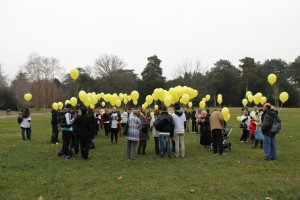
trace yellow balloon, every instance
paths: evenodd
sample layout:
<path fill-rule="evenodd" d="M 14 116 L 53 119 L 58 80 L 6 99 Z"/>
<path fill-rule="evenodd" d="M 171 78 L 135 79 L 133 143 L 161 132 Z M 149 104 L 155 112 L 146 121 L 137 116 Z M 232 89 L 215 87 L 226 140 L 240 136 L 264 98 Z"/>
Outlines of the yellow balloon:
<path fill-rule="evenodd" d="M 62 102 L 58 102 L 58 108 L 59 110 L 63 109 L 63 105 L 64 106 Z"/>
<path fill-rule="evenodd" d="M 158 105 L 156 105 L 154 106 L 155 110 L 158 110 Z"/>
<path fill-rule="evenodd" d="M 257 93 L 258 94 L 255 94 L 254 98 L 254 102 L 257 106 L 260 102 L 261 96 Z"/>
<path fill-rule="evenodd" d="M 87 98 L 87 96 L 86 92 L 81 90 L 78 95 L 80 100 L 83 102 L 85 102 Z"/>
<path fill-rule="evenodd" d="M 254 98 L 254 96 L 252 94 L 248 96 L 248 100 L 251 104 L 253 102 Z"/>
<path fill-rule="evenodd" d="M 247 99 L 243 99 L 242 102 L 243 106 L 246 107 L 248 103 L 248 100 Z"/>
<path fill-rule="evenodd" d="M 121 101 L 122 100 L 118 99 L 116 101 L 116 106 L 119 107 L 121 106 Z"/>
<path fill-rule="evenodd" d="M 218 98 L 217 100 L 218 104 L 221 104 L 222 102 L 222 98 Z"/>
<path fill-rule="evenodd" d="M 138 104 L 138 101 L 133 101 L 133 104 L 136 105 Z"/>
<path fill-rule="evenodd" d="M 247 91 L 246 94 L 246 96 L 248 99 L 251 94 L 252 96 L 252 92 L 251 91 Z"/>
<path fill-rule="evenodd" d="M 204 109 L 206 105 L 207 104 L 203 101 L 199 101 L 201 102 L 199 104 L 200 108 Z"/>
<path fill-rule="evenodd" d="M 94 104 L 90 104 L 89 108 L 90 107 L 92 109 L 96 108 L 95 107 L 95 105 Z"/>
<path fill-rule="evenodd" d="M 266 103 L 267 99 L 267 98 L 263 96 L 260 100 L 260 104 L 263 105 Z"/>
<path fill-rule="evenodd" d="M 211 97 L 210 96 L 208 93 L 205 98 L 206 98 L 206 101 L 209 101 Z"/>
<path fill-rule="evenodd" d="M 153 111 L 150 113 L 151 119 L 154 115 L 154 113 Z"/>
<path fill-rule="evenodd" d="M 169 107 L 171 105 L 172 101 L 172 100 L 170 96 L 167 96 L 164 98 L 164 102 L 165 106 Z"/>
<path fill-rule="evenodd" d="M 84 105 L 88 107 L 89 105 L 90 107 L 91 102 L 91 98 L 89 97 L 87 97 L 86 102 L 85 100 Z"/>
<path fill-rule="evenodd" d="M 222 99 L 222 95 L 220 94 L 217 95 L 218 99 L 220 99 L 218 98 Z"/>
<path fill-rule="evenodd" d="M 135 90 L 131 92 L 131 97 L 133 101 L 137 101 L 139 97 L 139 93 Z"/>
<path fill-rule="evenodd" d="M 144 103 L 142 106 L 143 109 L 146 109 L 146 105 Z"/>
<path fill-rule="evenodd" d="M 71 104 L 70 101 L 71 100 L 66 100 L 65 103 L 65 105 L 70 104 Z"/>
<path fill-rule="evenodd" d="M 70 100 L 70 102 L 72 106 L 76 106 L 77 104 L 77 99 L 74 97 L 73 96 Z"/>
<path fill-rule="evenodd" d="M 288 100 L 289 96 L 287 92 L 282 92 L 280 95 L 280 100 L 283 104 L 284 103 Z"/>
<path fill-rule="evenodd" d="M 27 101 L 30 101 L 32 99 L 32 95 L 29 93 L 28 93 L 24 95 L 24 99 Z"/>
<path fill-rule="evenodd" d="M 130 95 L 128 96 L 127 97 L 128 102 L 129 101 L 133 100 L 132 99 Z"/>
<path fill-rule="evenodd" d="M 188 103 L 189 108 L 191 108 L 193 105 L 193 103 L 191 102 Z"/>
<path fill-rule="evenodd" d="M 183 94 L 182 96 L 182 100 L 183 104 L 187 104 L 189 102 L 190 98 L 188 94 Z"/>
<path fill-rule="evenodd" d="M 105 102 L 103 102 L 101 103 L 102 107 L 105 107 Z"/>
<path fill-rule="evenodd" d="M 206 102 L 206 98 L 202 98 L 202 101 Z"/>
<path fill-rule="evenodd" d="M 151 95 L 147 95 L 146 97 L 146 101 L 148 105 L 151 105 L 153 101 L 153 97 Z"/>
<path fill-rule="evenodd" d="M 129 101 L 125 98 L 124 97 L 123 103 L 126 105 L 128 102 Z"/>
<path fill-rule="evenodd" d="M 272 86 L 277 80 L 277 76 L 275 74 L 271 73 L 271 75 L 270 73 L 268 77 L 268 81 Z"/>
<path fill-rule="evenodd" d="M 223 107 L 221 111 L 221 112 L 223 116 L 224 117 L 228 115 L 229 113 L 229 109 L 227 107 Z"/>
<path fill-rule="evenodd" d="M 241 122 L 239 121 L 241 121 L 241 117 L 239 116 L 237 116 L 237 121 Z"/>
<path fill-rule="evenodd" d="M 70 71 L 70 75 L 73 80 L 76 80 L 77 79 L 79 75 L 79 71 L 75 68 Z"/>
<path fill-rule="evenodd" d="M 227 123 L 230 119 L 230 114 L 225 115 L 227 116 L 223 116 L 224 119 Z"/>
<path fill-rule="evenodd" d="M 58 105 L 55 101 L 52 105 L 52 107 L 54 110 L 58 110 Z"/>

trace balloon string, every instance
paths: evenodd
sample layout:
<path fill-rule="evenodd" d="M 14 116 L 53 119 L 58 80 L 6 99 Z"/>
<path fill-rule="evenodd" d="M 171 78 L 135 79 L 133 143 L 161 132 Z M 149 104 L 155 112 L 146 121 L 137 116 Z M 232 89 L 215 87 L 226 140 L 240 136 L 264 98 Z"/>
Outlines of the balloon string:
<path fill-rule="evenodd" d="M 283 103 L 282 101 L 280 108 L 278 112 L 278 116 L 281 110 L 283 105 Z"/>

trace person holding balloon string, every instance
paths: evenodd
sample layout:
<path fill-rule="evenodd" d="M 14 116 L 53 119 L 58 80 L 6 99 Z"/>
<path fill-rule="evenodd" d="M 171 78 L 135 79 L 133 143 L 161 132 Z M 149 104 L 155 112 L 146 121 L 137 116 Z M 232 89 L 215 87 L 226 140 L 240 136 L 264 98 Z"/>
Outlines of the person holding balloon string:
<path fill-rule="evenodd" d="M 121 120 L 121 116 L 119 112 L 117 112 L 117 108 L 115 105 L 112 109 L 112 113 L 111 111 L 109 118 L 110 116 L 110 123 L 111 139 L 111 144 L 113 144 L 113 141 L 115 137 L 115 144 L 119 143 L 118 142 L 118 137 L 119 129 L 118 125 Z"/>
<path fill-rule="evenodd" d="M 243 128 L 242 129 L 243 132 L 240 139 L 240 142 L 247 142 L 247 138 L 249 137 L 249 129 L 250 119 L 248 109 L 243 109 L 243 113 L 240 119 L 242 123 L 244 123 L 248 126 Z"/>

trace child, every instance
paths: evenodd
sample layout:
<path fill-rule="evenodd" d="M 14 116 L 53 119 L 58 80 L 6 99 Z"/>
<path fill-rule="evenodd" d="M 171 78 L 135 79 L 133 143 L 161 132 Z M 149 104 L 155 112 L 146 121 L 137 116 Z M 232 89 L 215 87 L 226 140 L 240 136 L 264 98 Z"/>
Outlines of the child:
<path fill-rule="evenodd" d="M 249 126 L 250 134 L 250 141 L 252 145 L 255 140 L 255 136 L 256 124 L 254 119 L 251 119 Z"/>

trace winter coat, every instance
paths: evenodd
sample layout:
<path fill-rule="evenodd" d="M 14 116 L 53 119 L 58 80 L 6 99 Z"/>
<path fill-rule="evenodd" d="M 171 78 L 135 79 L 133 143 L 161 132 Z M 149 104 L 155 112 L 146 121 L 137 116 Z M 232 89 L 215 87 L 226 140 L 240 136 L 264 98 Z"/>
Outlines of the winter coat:
<path fill-rule="evenodd" d="M 250 135 L 253 136 L 255 135 L 256 125 L 255 120 L 251 120 L 250 124 L 249 125 Z"/>
<path fill-rule="evenodd" d="M 211 114 L 210 118 L 210 122 L 211 130 L 220 129 L 222 130 L 224 125 L 224 120 L 222 115 L 220 111 L 215 111 Z"/>
<path fill-rule="evenodd" d="M 278 117 L 277 113 L 273 110 L 269 109 L 271 110 L 267 110 L 264 115 L 263 120 L 262 126 L 261 128 L 264 135 L 269 136 L 274 136 L 274 134 L 271 134 L 271 127 L 273 118 L 276 118 L 279 123 L 281 123 L 281 121 Z"/>

